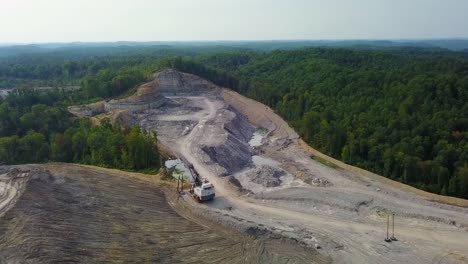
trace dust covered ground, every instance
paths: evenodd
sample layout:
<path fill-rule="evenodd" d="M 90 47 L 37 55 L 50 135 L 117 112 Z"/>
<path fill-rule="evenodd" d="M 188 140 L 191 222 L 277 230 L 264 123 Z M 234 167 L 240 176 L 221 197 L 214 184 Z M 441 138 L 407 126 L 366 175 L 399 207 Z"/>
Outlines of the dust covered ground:
<path fill-rule="evenodd" d="M 16 194 L 15 199 L 8 198 L 9 208 L 2 204 L 0 222 L 0 263 L 312 263 L 326 263 L 330 260 L 320 256 L 314 251 L 290 241 L 282 239 L 256 238 L 222 226 L 190 213 L 172 192 L 165 194 L 166 187 L 154 182 L 153 176 L 143 175 L 131 178 L 130 173 L 64 164 L 51 164 L 39 166 L 0 167 L 0 181 L 12 183 L 9 193 L 14 189 Z M 1 201 L 7 201 L 6 195 Z"/>

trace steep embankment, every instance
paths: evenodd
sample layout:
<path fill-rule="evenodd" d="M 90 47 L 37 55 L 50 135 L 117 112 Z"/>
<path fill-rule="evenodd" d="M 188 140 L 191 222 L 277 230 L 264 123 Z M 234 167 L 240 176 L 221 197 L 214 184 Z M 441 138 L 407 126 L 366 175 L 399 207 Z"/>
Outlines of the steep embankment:
<path fill-rule="evenodd" d="M 283 143 L 288 140 L 297 139 L 298 135 L 282 118 L 275 114 L 273 110 L 267 106 L 261 103 L 246 97 L 242 96 L 236 92 L 227 89 L 223 89 L 222 94 L 223 99 L 227 104 L 231 105 L 243 115 L 247 118 L 249 122 L 258 127 L 266 128 L 268 130 L 272 132 L 271 137 L 273 141 L 277 141 L 280 139 L 278 143 Z"/>

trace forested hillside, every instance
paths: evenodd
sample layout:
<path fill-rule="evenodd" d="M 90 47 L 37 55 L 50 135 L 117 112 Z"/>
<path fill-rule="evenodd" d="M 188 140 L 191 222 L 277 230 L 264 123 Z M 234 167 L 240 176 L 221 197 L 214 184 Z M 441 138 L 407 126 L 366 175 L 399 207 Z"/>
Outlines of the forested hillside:
<path fill-rule="evenodd" d="M 262 54 L 245 52 L 205 56 L 196 60 L 176 60 L 178 67 L 186 71 L 198 73 L 222 85 L 234 87 L 240 92 L 271 106 L 293 126 L 310 145 L 338 159 L 431 192 L 468 198 L 468 60 L 458 53 L 413 49 L 398 49 L 379 51 L 313 48 L 293 51 L 277 51 Z"/>

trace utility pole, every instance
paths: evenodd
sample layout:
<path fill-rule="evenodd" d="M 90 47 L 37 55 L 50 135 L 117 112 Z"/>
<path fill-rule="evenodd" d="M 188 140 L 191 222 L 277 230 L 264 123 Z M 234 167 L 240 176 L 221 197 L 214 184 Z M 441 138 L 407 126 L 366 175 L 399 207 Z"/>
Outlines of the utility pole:
<path fill-rule="evenodd" d="M 394 235 L 395 219 L 395 213 L 393 213 L 392 216 L 392 236 L 389 238 L 393 241 L 397 241 L 397 239 Z"/>
<path fill-rule="evenodd" d="M 181 182 L 180 192 L 183 193 L 184 189 L 184 177 L 182 176 L 180 176 Z"/>
<path fill-rule="evenodd" d="M 387 225 L 386 234 L 386 238 L 383 240 L 386 242 L 392 242 L 392 241 L 389 237 L 389 215 L 387 212 Z"/>
<path fill-rule="evenodd" d="M 179 192 L 179 190 L 180 180 L 178 176 L 177 181 L 177 190 L 176 188 L 177 192 Z"/>
<path fill-rule="evenodd" d="M 180 198 L 179 183 L 179 178 L 175 178 L 177 179 L 177 190 L 176 188 L 177 196 L 177 200 L 181 199 Z"/>

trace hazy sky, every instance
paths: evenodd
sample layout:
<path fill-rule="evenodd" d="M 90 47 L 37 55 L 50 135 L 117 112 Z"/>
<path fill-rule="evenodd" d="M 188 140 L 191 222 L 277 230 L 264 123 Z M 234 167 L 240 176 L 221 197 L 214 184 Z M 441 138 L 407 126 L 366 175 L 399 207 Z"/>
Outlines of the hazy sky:
<path fill-rule="evenodd" d="M 135 41 L 184 40 L 261 40 L 284 39 L 344 39 L 431 38 L 468 37 L 468 0 L 0 0 L 0 42 L 50 42 L 131 40 Z"/>

